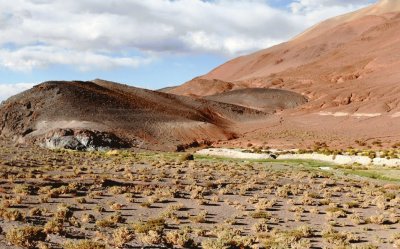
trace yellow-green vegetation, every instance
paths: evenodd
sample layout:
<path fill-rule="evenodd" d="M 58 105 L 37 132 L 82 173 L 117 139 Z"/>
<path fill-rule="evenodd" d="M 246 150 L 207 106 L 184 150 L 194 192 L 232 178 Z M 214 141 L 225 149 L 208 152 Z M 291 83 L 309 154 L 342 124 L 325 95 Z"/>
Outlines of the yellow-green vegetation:
<path fill-rule="evenodd" d="M 87 240 L 82 240 L 84 241 L 73 242 L 71 241 L 67 242 L 63 245 L 63 249 L 105 249 L 106 247 L 105 245 L 100 243 Z"/>
<path fill-rule="evenodd" d="M 375 166 L 368 166 L 352 165 L 349 165 L 345 166 L 336 166 L 332 167 L 339 171 L 349 175 L 354 175 L 374 179 L 392 182 L 399 182 L 400 180 L 400 168 L 395 167 Z"/>

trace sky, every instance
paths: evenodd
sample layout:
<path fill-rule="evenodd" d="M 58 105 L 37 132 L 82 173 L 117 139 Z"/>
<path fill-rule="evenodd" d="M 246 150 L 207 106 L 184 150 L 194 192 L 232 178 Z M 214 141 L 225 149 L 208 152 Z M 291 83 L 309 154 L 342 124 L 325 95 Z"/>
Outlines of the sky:
<path fill-rule="evenodd" d="M 150 89 L 157 89 L 181 84 L 197 76 L 204 74 L 230 59 L 284 42 L 322 20 L 361 8 L 376 1 L 372 0 L 67 0 L 0 0 L 0 101 L 42 82 L 50 80 L 92 80 L 98 78 Z"/>

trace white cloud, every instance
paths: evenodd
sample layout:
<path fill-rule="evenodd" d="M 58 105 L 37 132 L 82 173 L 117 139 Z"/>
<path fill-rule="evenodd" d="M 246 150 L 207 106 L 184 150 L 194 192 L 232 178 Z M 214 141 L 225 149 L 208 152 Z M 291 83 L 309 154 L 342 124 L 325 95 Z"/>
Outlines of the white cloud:
<path fill-rule="evenodd" d="M 343 14 L 363 7 L 375 1 L 373 0 L 294 0 L 290 5 L 291 10 L 294 15 L 302 15 L 309 21 L 307 22 L 316 23 L 327 18 Z"/>
<path fill-rule="evenodd" d="M 372 0 L 294 0 L 290 5 L 292 9 L 293 12 L 308 11 L 314 11 L 317 9 L 335 7 L 354 8 L 354 6 L 366 5 L 374 1 Z"/>
<path fill-rule="evenodd" d="M 8 98 L 23 91 L 27 90 L 33 87 L 36 84 L 28 83 L 18 83 L 14 84 L 0 84 L 0 102 L 7 99 Z"/>
<path fill-rule="evenodd" d="M 51 0 L 15 0 L 11 1 L 0 1 L 0 66 L 15 70 L 30 70 L 56 64 L 71 65 L 81 70 L 102 69 L 117 67 L 136 67 L 150 62 L 156 58 L 165 54 L 216 53 L 231 57 L 261 49 L 289 39 L 320 20 L 358 8 L 366 4 L 368 0 L 297 0 L 292 3 L 290 11 L 269 6 L 265 0 L 219 0 L 211 1 L 189 0 L 101 0 L 85 0 L 73 1 Z"/>
<path fill-rule="evenodd" d="M 31 46 L 23 47 L 15 51 L 4 50 L 0 50 L 0 62 L 3 67 L 13 70 L 24 71 L 29 71 L 35 68 L 44 68 L 50 65 L 55 64 L 69 65 L 74 66 L 80 70 L 83 71 L 89 70 L 94 68 L 104 69 L 116 67 L 136 67 L 140 65 L 150 63 L 152 58 L 128 57 L 113 57 L 98 53 L 87 51 L 80 51 L 40 45 L 41 46 Z"/>

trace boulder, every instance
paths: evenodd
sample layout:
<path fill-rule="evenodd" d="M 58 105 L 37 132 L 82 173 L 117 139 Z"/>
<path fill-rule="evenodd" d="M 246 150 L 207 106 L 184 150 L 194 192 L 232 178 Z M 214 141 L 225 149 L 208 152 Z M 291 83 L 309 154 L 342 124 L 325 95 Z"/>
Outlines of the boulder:
<path fill-rule="evenodd" d="M 58 129 L 48 132 L 45 136 L 41 144 L 43 147 L 51 149 L 68 149 L 82 151 L 103 151 L 111 149 L 115 149 L 128 148 L 130 145 L 115 135 L 115 134 L 104 132 L 89 130 Z"/>

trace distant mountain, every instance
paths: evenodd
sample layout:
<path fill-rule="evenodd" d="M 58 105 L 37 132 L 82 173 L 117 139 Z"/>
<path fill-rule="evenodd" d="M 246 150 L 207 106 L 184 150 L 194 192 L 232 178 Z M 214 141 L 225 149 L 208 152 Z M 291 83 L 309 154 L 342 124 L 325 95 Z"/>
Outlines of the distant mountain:
<path fill-rule="evenodd" d="M 299 94 L 285 90 L 274 89 L 252 88 L 248 88 L 244 89 L 234 90 L 218 94 L 203 97 L 204 99 L 217 101 L 225 103 L 233 104 L 245 107 L 262 111 L 271 114 L 276 112 L 297 107 L 302 105 L 308 102 L 307 98 Z"/>
<path fill-rule="evenodd" d="M 218 67 L 209 73 L 169 91 L 177 94 L 202 96 L 220 93 L 235 89 L 261 87 L 266 88 L 278 88 L 291 90 L 306 96 L 311 100 L 306 107 L 312 109 L 334 111 L 381 113 L 395 113 L 400 111 L 400 34 L 400 0 L 382 0 L 377 3 L 364 9 L 348 14 L 330 19 L 315 26 L 288 42 L 258 52 L 250 55 L 237 58 Z"/>
<path fill-rule="evenodd" d="M 258 140 L 261 145 L 263 138 L 274 146 L 293 147 L 309 146 L 315 141 L 327 141 L 340 147 L 357 145 L 354 140 L 385 140 L 388 146 L 400 139 L 400 70 L 400 0 L 383 0 L 363 9 L 327 20 L 313 27 L 289 41 L 261 51 L 234 59 L 220 66 L 203 76 L 194 79 L 168 92 L 176 94 L 201 97 L 225 93 L 235 90 L 250 88 L 267 88 L 288 90 L 305 96 L 309 102 L 294 109 L 283 112 L 274 120 L 270 119 L 257 125 L 241 127 L 248 132 L 242 143 Z M 241 98 L 237 98 L 238 102 L 230 101 L 230 103 L 239 104 Z M 269 134 L 264 136 L 259 134 Z"/>
<path fill-rule="evenodd" d="M 156 90 L 159 92 L 168 92 L 174 89 L 175 88 L 177 87 L 175 86 L 170 86 L 172 87 L 167 87 Z"/>

